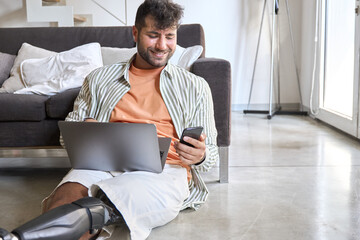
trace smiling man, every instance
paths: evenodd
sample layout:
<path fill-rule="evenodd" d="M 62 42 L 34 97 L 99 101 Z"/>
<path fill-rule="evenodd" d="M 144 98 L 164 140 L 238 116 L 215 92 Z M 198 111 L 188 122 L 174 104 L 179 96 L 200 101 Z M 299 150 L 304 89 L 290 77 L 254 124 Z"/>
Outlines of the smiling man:
<path fill-rule="evenodd" d="M 145 23 L 139 23 L 133 27 L 133 33 L 134 39 L 137 44 L 137 49 L 139 57 L 135 58 L 134 65 L 139 68 L 146 69 L 156 68 L 165 66 L 170 58 L 174 53 L 177 44 L 176 38 L 177 26 L 172 26 L 166 29 L 160 29 L 156 26 L 156 22 L 152 16 L 148 16 L 150 17 L 145 18 Z"/>
<path fill-rule="evenodd" d="M 122 172 L 83 170 L 72 169 L 64 178 L 54 191 L 43 203 L 43 209 L 53 217 L 58 217 L 55 222 L 62 223 L 61 213 L 66 205 L 72 212 L 75 205 L 78 210 L 85 209 L 90 217 L 99 205 L 107 217 L 103 225 L 121 224 L 129 230 L 132 239 L 146 239 L 153 228 L 167 224 L 177 216 L 180 210 L 191 207 L 195 209 L 205 202 L 208 191 L 198 171 L 208 171 L 218 159 L 216 140 L 217 134 L 215 125 L 212 98 L 210 88 L 205 80 L 181 68 L 168 63 L 176 48 L 179 23 L 183 13 L 182 7 L 168 0 L 145 0 L 138 9 L 132 35 L 137 45 L 137 53 L 127 62 L 122 62 L 97 69 L 88 75 L 75 102 L 73 111 L 67 116 L 66 121 L 89 121 L 112 122 L 147 123 L 156 125 L 158 136 L 172 138 L 171 144 L 163 172 L 159 174 L 144 172 Z M 183 138 L 194 147 L 178 142 L 184 128 L 202 126 L 205 131 L 199 139 Z M 88 239 L 112 233 L 112 227 L 106 227 L 101 231 L 101 225 L 97 224 L 98 233 L 84 234 L 80 239 Z M 65 237 L 73 234 L 74 226 L 69 226 L 62 235 L 53 239 L 70 239 Z M 79 223 L 85 221 L 79 217 L 75 222 Z M 87 230 L 83 231 L 76 229 L 82 234 Z M 88 196 L 92 197 L 89 204 Z M 45 216 L 41 221 L 47 221 Z"/>
<path fill-rule="evenodd" d="M 78 170 L 71 170 L 59 185 L 53 194 L 44 203 L 44 208 L 48 210 L 90 195 L 108 200 L 115 208 L 128 227 L 132 239 L 146 239 L 152 228 L 164 225 L 176 217 L 180 210 L 189 207 L 196 208 L 207 199 L 207 189 L 200 177 L 199 170 L 208 171 L 218 159 L 218 155 L 216 142 L 217 132 L 215 126 L 212 98 L 210 88 L 205 80 L 183 69 L 168 63 L 176 48 L 177 40 L 177 32 L 183 12 L 182 7 L 168 0 L 145 0 L 138 9 L 133 30 L 133 38 L 137 45 L 137 53 L 130 61 L 107 66 L 94 71 L 87 77 L 75 103 L 73 112 L 69 113 L 66 121 L 83 121 L 86 117 L 89 121 L 112 122 L 151 123 L 156 125 L 158 137 L 170 137 L 172 140 L 165 167 L 161 174 L 156 174 L 137 172 L 127 173 Z M 179 143 L 179 138 L 185 127 L 203 126 L 204 132 L 199 140 L 190 138 L 186 140 L 195 147 Z"/>

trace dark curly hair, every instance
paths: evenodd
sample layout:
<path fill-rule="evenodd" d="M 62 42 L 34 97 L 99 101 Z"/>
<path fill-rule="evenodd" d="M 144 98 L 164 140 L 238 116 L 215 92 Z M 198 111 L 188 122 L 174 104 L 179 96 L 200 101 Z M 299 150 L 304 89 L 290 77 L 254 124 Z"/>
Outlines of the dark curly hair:
<path fill-rule="evenodd" d="M 145 0 L 139 7 L 136 14 L 135 27 L 140 31 L 145 25 L 145 18 L 150 15 L 154 18 L 155 22 L 155 27 L 161 30 L 174 27 L 178 28 L 180 25 L 180 20 L 183 15 L 183 9 L 179 4 L 174 3 L 170 0 Z"/>

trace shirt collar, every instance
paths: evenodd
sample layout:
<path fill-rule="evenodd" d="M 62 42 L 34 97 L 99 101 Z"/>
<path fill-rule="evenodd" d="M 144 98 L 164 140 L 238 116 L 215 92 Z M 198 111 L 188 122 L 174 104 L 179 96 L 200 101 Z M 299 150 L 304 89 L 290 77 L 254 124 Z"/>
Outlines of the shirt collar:
<path fill-rule="evenodd" d="M 128 61 L 125 66 L 124 70 L 123 71 L 120 75 L 129 83 L 130 83 L 129 78 L 129 70 L 132 63 L 136 56 L 136 52 Z M 169 61 L 163 70 L 162 69 L 161 75 L 165 74 L 170 78 L 171 78 L 174 66 L 173 66 Z"/>
<path fill-rule="evenodd" d="M 130 83 L 129 78 L 129 71 L 131 64 L 135 58 L 136 54 L 136 52 L 128 61 L 126 64 L 124 69 L 122 73 L 121 72 L 121 77 L 122 77 L 129 83 Z"/>

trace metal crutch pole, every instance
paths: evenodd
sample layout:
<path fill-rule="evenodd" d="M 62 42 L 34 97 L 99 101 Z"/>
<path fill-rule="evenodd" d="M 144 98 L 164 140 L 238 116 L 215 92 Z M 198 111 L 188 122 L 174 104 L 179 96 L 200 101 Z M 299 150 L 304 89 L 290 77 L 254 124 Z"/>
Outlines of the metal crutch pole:
<path fill-rule="evenodd" d="M 274 66 L 275 44 L 276 36 L 275 32 L 276 20 L 277 19 L 275 10 L 277 5 L 277 0 L 274 0 L 273 7 L 273 13 L 272 32 L 272 38 L 271 49 L 271 53 L 270 80 L 269 100 L 269 113 L 267 117 L 269 119 L 271 119 L 274 112 L 273 113 L 272 106 L 273 94 L 274 70 Z"/>
<path fill-rule="evenodd" d="M 293 56 L 295 68 L 297 80 L 299 93 L 301 108 L 301 112 L 303 109 L 302 95 L 301 91 L 299 75 L 298 66 L 297 66 L 295 50 L 294 45 L 294 39 L 293 35 L 291 19 L 290 15 L 290 11 L 289 7 L 288 0 L 285 0 L 287 8 L 287 12 L 288 20 L 289 29 L 291 37 L 291 43 Z"/>
<path fill-rule="evenodd" d="M 249 108 L 249 107 L 251 99 L 253 87 L 255 71 L 256 71 L 256 67 L 258 55 L 260 42 L 262 33 L 262 30 L 266 5 L 267 0 L 264 0 L 264 2 L 262 14 L 261 23 L 259 32 L 257 45 L 255 58 L 254 62 L 254 66 L 253 68 L 251 84 L 249 96 L 247 107 L 247 111 Z"/>

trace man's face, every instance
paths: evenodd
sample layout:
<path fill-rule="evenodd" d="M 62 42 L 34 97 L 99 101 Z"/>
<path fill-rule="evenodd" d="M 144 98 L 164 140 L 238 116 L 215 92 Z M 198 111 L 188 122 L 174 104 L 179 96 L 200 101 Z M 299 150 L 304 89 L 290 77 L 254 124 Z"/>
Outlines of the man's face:
<path fill-rule="evenodd" d="M 134 25 L 133 29 L 133 33 L 134 39 L 137 44 L 138 53 L 134 63 L 136 67 L 145 69 L 156 68 L 160 67 L 165 66 L 170 58 L 173 54 L 175 50 L 177 41 L 177 29 L 176 27 L 160 30 L 155 27 L 155 23 L 152 17 L 148 16 L 145 20 L 146 25 L 139 31 Z"/>

